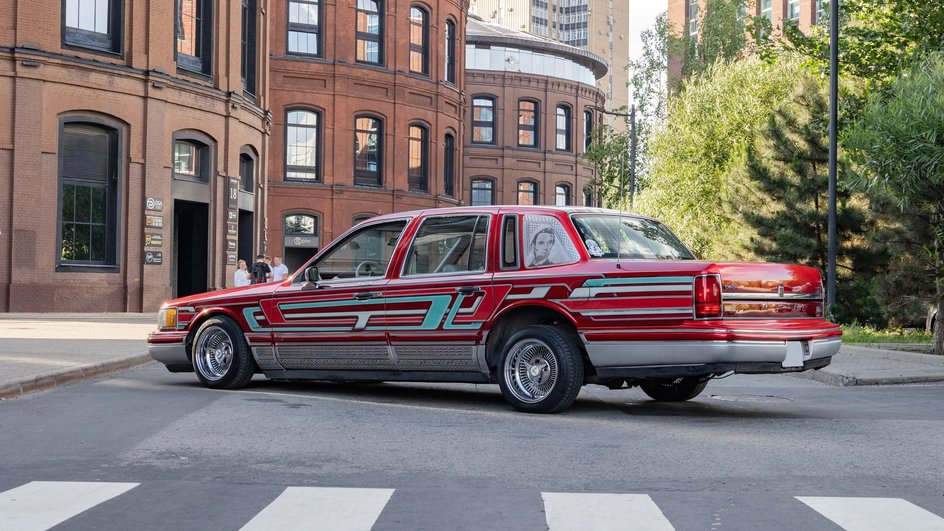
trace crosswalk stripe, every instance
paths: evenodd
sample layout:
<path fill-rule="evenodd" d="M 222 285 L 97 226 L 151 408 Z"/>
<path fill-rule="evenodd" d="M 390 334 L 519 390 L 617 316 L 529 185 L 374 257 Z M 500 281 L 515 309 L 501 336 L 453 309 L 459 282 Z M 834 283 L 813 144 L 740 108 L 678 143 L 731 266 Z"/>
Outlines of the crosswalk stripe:
<path fill-rule="evenodd" d="M 282 531 L 301 530 L 361 531 L 370 530 L 389 500 L 393 493 L 393 489 L 346 488 L 301 487 L 287 487 L 283 493 L 246 524 L 241 531 L 265 531 L 278 528 Z"/>
<path fill-rule="evenodd" d="M 97 505 L 137 487 L 138 483 L 85 482 L 54 482 L 34 481 L 16 488 L 0 493 L 0 531 L 44 531 Z"/>
<path fill-rule="evenodd" d="M 648 495 L 638 494 L 572 493 L 551 493 L 543 492 L 543 496 L 547 525 L 551 531 L 627 530 L 640 531 L 674 531 L 674 528 L 658 507 Z"/>
<path fill-rule="evenodd" d="M 907 529 L 911 531 L 944 531 L 944 519 L 901 498 L 834 497 L 795 497 L 800 501 L 848 531 L 885 531 L 891 529 Z"/>

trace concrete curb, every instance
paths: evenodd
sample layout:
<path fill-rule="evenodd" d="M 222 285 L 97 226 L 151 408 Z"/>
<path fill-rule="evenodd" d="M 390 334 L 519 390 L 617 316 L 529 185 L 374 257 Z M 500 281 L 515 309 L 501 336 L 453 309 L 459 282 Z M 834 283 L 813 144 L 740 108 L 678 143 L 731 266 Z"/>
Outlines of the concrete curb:
<path fill-rule="evenodd" d="M 795 377 L 812 380 L 835 386 L 854 386 L 932 383 L 944 381 L 944 374 L 901 375 L 891 376 L 853 376 L 829 371 L 825 369 L 807 371 L 800 373 L 792 373 Z"/>
<path fill-rule="evenodd" d="M 136 355 L 125 356 L 91 364 L 77 366 L 66 369 L 44 373 L 39 375 L 22 378 L 0 384 L 0 400 L 11 398 L 37 391 L 46 390 L 63 385 L 80 381 L 139 366 L 153 361 L 149 354 L 140 354 Z"/>

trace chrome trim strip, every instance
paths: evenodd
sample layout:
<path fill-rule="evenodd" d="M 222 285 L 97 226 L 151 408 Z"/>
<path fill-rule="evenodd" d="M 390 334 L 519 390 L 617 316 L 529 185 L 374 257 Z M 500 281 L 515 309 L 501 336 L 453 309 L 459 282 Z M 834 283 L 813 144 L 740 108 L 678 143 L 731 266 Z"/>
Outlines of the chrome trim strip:
<path fill-rule="evenodd" d="M 723 301 L 735 300 L 809 300 L 822 301 L 822 295 L 810 294 L 783 294 L 782 296 L 777 293 L 725 293 L 722 295 Z"/>
<path fill-rule="evenodd" d="M 723 329 L 719 328 L 705 329 L 650 329 L 650 328 L 638 330 L 626 329 L 620 330 L 619 333 L 630 334 L 635 334 L 642 333 L 646 334 L 653 333 L 725 333 L 779 335 L 790 336 L 820 334 L 818 333 L 841 331 L 839 327 L 823 329 L 809 329 L 789 331 L 781 330 L 760 330 L 738 329 Z"/>
<path fill-rule="evenodd" d="M 592 317 L 606 316 L 615 317 L 627 315 L 629 316 L 646 315 L 673 315 L 680 314 L 691 315 L 691 307 L 677 307 L 675 308 L 651 308 L 629 309 L 596 310 L 590 311 L 579 311 L 581 315 Z"/>
<path fill-rule="evenodd" d="M 148 344 L 148 353 L 153 359 L 166 365 L 173 365 L 190 364 L 191 362 L 187 354 L 185 343 L 174 343 Z"/>
<path fill-rule="evenodd" d="M 596 368 L 689 365 L 724 363 L 775 363 L 779 366 L 786 367 L 802 366 L 806 361 L 834 356 L 839 350 L 842 341 L 831 339 L 807 341 L 800 340 L 770 341 L 713 340 L 701 341 L 640 341 L 586 342 L 586 349 L 592 363 Z"/>

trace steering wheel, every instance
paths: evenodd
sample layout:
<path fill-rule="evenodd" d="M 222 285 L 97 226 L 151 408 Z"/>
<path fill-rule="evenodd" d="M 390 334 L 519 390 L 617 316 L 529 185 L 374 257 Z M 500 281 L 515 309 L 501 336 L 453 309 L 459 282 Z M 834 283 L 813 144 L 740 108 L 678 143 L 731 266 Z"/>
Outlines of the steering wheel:
<path fill-rule="evenodd" d="M 383 268 L 379 262 L 372 260 L 364 260 L 358 264 L 355 270 L 355 277 L 368 277 L 378 275 L 383 272 Z"/>

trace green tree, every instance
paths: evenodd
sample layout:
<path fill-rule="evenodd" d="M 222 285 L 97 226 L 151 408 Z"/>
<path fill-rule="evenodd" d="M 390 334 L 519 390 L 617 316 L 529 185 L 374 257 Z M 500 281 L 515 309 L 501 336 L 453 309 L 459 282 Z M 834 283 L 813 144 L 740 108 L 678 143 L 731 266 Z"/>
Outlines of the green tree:
<path fill-rule="evenodd" d="M 627 151 L 629 144 L 629 136 L 627 132 L 619 132 L 601 123 L 596 131 L 595 137 L 589 149 L 584 153 L 583 157 L 594 165 L 595 171 L 595 177 L 591 185 L 595 196 L 602 206 L 612 208 L 627 208 L 619 201 L 623 197 L 628 197 L 629 175 L 629 168 Z"/>
<path fill-rule="evenodd" d="M 754 230 L 750 241 L 751 249 L 759 258 L 770 261 L 800 263 L 825 271 L 827 266 L 828 132 L 821 126 L 828 111 L 826 88 L 822 80 L 807 76 L 801 76 L 792 95 L 774 109 L 757 143 L 748 149 L 747 162 L 748 176 L 757 190 L 768 198 L 767 208 L 744 211 L 744 218 Z M 837 285 L 837 304 L 833 308 L 833 317 L 840 322 L 857 322 L 878 326 L 886 325 L 878 300 L 873 295 L 872 279 L 888 260 L 882 247 L 866 240 L 861 236 L 874 230 L 863 199 L 855 196 L 847 189 L 841 187 L 838 191 L 837 226 L 838 241 L 837 264 L 841 280 Z"/>
<path fill-rule="evenodd" d="M 926 221 L 929 230 L 923 245 L 927 261 L 927 282 L 933 286 L 939 315 L 944 315 L 944 199 L 944 90 L 944 53 L 931 53 L 890 83 L 885 91 L 871 93 L 858 118 L 843 135 L 843 143 L 862 170 L 851 181 L 852 185 L 873 196 L 886 197 L 894 200 L 902 211 Z M 933 343 L 934 353 L 944 354 L 944 327 L 938 326 Z"/>

